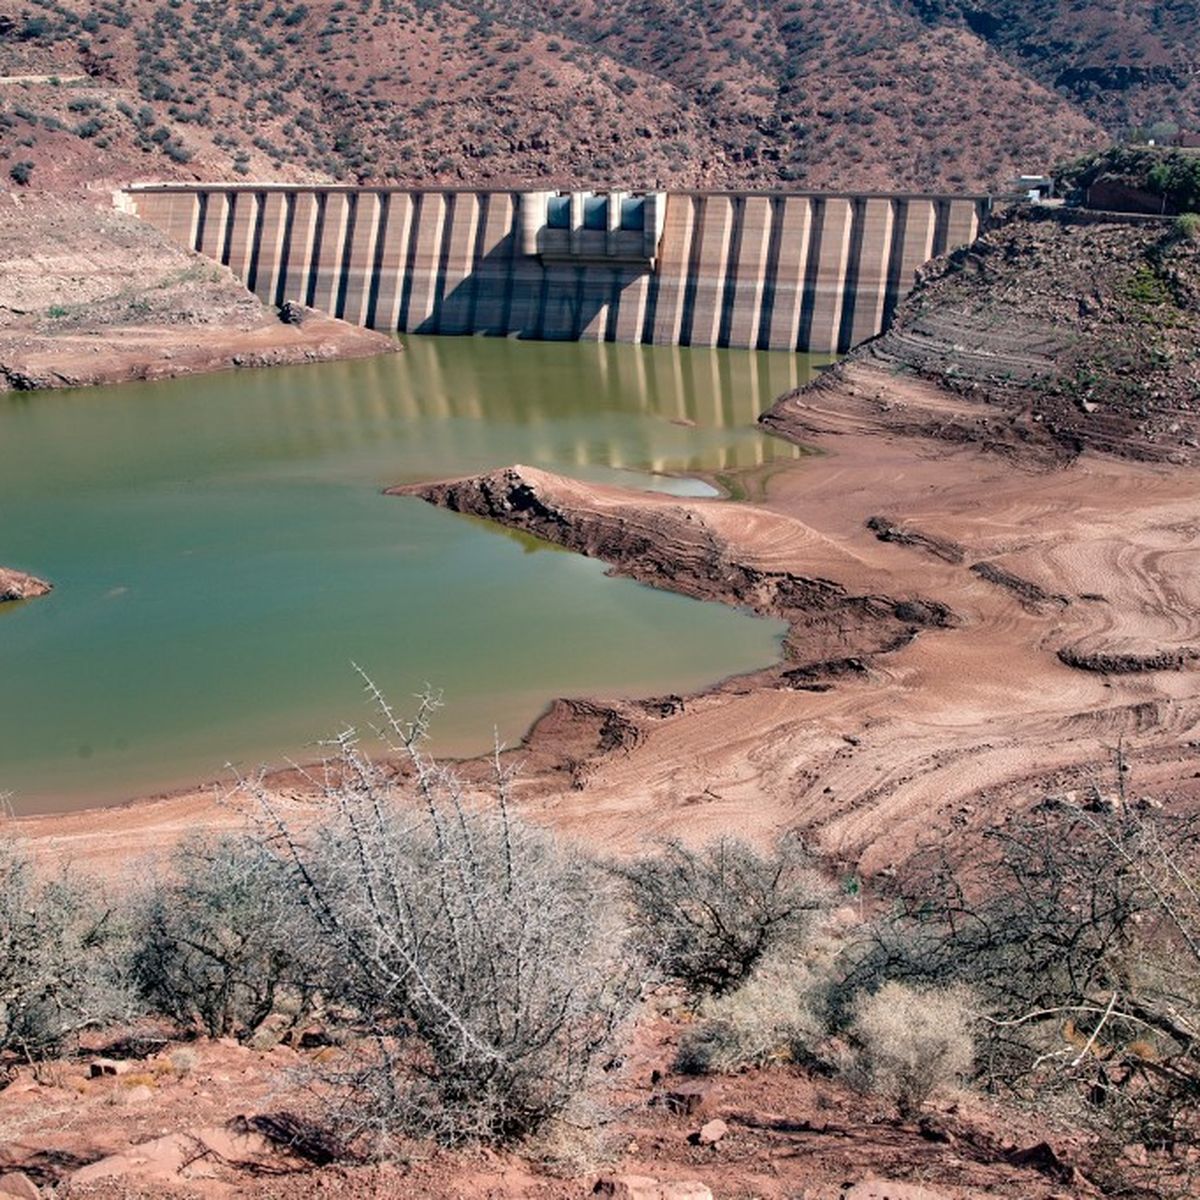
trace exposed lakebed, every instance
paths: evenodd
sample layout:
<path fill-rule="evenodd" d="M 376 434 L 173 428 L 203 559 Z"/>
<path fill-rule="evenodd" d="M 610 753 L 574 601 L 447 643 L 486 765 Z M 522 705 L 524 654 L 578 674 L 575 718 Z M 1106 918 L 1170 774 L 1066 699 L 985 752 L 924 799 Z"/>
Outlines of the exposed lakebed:
<path fill-rule="evenodd" d="M 777 395 L 807 378 L 815 364 L 802 356 L 628 346 L 410 338 L 404 354 L 357 362 L 243 372 L 149 384 L 0 398 L 0 562 L 54 581 L 50 596 L 0 610 L 0 784 L 20 813 L 101 803 L 220 776 L 227 760 L 243 766 L 318 755 L 312 740 L 371 717 L 349 662 L 359 661 L 400 706 L 427 681 L 446 693 L 436 748 L 456 754 L 486 749 L 494 727 L 512 741 L 554 695 L 631 695 L 691 689 L 775 659 L 784 625 L 604 576 L 604 565 L 380 490 L 387 485 L 477 472 L 517 462 L 597 481 L 696 493 L 688 472 L 717 472 L 795 456 L 796 448 L 758 432 L 753 419 Z"/>

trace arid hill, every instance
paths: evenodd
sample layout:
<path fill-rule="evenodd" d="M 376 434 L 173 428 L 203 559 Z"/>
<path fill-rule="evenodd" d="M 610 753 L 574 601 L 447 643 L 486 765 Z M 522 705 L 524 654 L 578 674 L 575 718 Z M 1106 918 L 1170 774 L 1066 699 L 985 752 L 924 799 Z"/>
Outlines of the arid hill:
<path fill-rule="evenodd" d="M 1076 5 L 1051 0 L 906 0 L 905 6 L 936 28 L 955 23 L 972 31 L 1033 78 L 1067 98 L 1118 136 L 1141 129 L 1168 141 L 1173 129 L 1200 134 L 1200 78 L 1195 50 L 1200 43 L 1200 11 L 1194 3 L 1145 0 L 1092 0 Z"/>
<path fill-rule="evenodd" d="M 972 245 L 928 266 L 887 333 L 857 348 L 814 386 L 870 409 L 884 425 L 950 441 L 976 442 L 1026 458 L 1069 460 L 1085 449 L 1152 461 L 1195 462 L 1200 444 L 1200 332 L 1194 316 L 1200 308 L 1200 248 L 1194 219 L 1112 218 L 1089 212 L 1018 210 Z M 764 419 L 771 427 L 802 436 L 804 400 L 784 397 Z"/>
<path fill-rule="evenodd" d="M 158 230 L 127 215 L 50 196 L 0 196 L 0 392 L 157 378 L 230 368 L 367 356 L 397 349 L 396 342 L 382 335 L 309 310 L 298 311 L 288 323 L 245 289 L 228 270 L 179 247 Z M 0 570 L 0 600 L 4 599 L 4 578 Z"/>
<path fill-rule="evenodd" d="M 1078 89 L 1055 92 L 1053 72 L 1031 76 L 1018 48 L 996 47 L 951 12 L 930 15 L 901 0 L 757 0 L 663 0 L 535 4 L 528 0 L 450 0 L 411 4 L 388 0 L 282 0 L 278 3 L 120 0 L 0 0 L 0 131 L 4 185 L 63 188 L 86 181 L 170 177 L 321 179 L 513 184 L 533 179 L 583 185 L 626 180 L 630 185 L 998 188 L 1020 170 L 1045 170 L 1056 159 L 1103 144 L 1109 105 L 1081 103 Z"/>

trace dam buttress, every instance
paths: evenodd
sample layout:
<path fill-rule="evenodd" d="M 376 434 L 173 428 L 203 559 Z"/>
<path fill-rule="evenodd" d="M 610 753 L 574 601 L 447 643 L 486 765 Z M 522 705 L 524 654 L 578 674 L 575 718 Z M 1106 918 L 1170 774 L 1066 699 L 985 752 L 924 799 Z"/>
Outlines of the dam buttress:
<path fill-rule="evenodd" d="M 356 324 L 384 331 L 830 352 L 843 351 L 883 331 L 924 262 L 974 240 L 991 207 L 987 196 L 751 192 L 491 191 L 240 184 L 142 184 L 118 192 L 118 204 L 185 245 L 227 266 L 267 305 L 294 300 Z"/>

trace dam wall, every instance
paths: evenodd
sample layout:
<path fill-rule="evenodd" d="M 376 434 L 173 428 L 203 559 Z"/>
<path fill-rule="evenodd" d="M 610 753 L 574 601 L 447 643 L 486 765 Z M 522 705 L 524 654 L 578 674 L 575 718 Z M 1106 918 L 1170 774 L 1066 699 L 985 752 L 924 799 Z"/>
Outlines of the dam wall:
<path fill-rule="evenodd" d="M 228 266 L 266 304 L 291 300 L 377 330 L 785 350 L 835 354 L 883 331 L 922 263 L 974 239 L 991 206 L 987 196 L 804 193 L 475 191 L 239 184 L 131 186 L 120 195 L 122 205 L 184 245 Z"/>

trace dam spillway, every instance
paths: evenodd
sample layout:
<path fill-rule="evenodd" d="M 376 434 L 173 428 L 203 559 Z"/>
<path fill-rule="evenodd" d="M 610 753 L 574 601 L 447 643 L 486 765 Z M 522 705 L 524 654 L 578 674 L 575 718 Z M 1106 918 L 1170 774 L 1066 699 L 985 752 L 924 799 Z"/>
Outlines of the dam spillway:
<path fill-rule="evenodd" d="M 841 352 L 883 331 L 923 263 L 975 238 L 991 207 L 988 196 L 743 192 L 592 192 L 442 190 L 245 184 L 141 184 L 119 193 L 119 204 L 181 243 L 229 267 L 267 305 L 291 300 L 376 330 L 800 351 Z"/>

